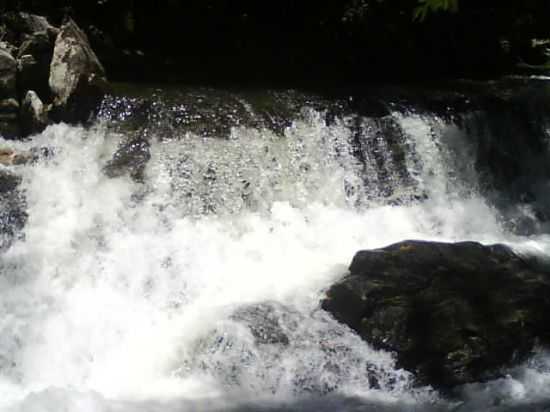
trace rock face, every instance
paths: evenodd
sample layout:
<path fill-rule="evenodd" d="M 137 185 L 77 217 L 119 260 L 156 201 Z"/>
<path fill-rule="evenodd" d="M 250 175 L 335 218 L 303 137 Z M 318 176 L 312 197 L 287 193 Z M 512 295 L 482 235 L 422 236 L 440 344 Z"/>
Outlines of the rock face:
<path fill-rule="evenodd" d="M 107 89 L 107 82 L 104 69 L 91 47 L 85 33 L 80 30 L 74 21 L 69 18 L 61 28 L 56 40 L 50 68 L 49 85 L 54 97 L 54 110 L 52 114 L 55 120 L 59 120 L 71 122 L 87 121 L 91 113 L 97 108 Z"/>
<path fill-rule="evenodd" d="M 443 389 L 466 383 L 497 377 L 500 369 L 518 362 L 525 358 L 537 342 L 550 343 L 550 324 L 546 318 L 550 310 L 550 267 L 538 259 L 519 256 L 504 245 L 484 246 L 473 241 L 452 244 L 418 241 L 404 241 L 385 248 L 358 252 L 352 261 L 349 274 L 330 288 L 321 306 L 339 321 L 345 323 L 373 346 L 395 352 L 400 366 L 416 373 L 419 382 Z"/>

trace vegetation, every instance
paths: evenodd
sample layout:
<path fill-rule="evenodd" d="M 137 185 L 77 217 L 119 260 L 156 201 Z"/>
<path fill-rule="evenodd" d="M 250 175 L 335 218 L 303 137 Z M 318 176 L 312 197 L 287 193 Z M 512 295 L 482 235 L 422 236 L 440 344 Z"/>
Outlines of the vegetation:
<path fill-rule="evenodd" d="M 429 12 L 445 11 L 449 11 L 458 12 L 458 0 L 419 0 L 419 5 L 415 8 L 414 13 L 414 19 L 422 21 L 426 18 Z"/>
<path fill-rule="evenodd" d="M 498 0 L 336 0 L 322 2 L 311 0 L 279 0 L 275 1 L 239 0 L 232 1 L 214 0 L 103 0 L 87 1 L 65 0 L 0 0 L 0 9 L 24 10 L 46 15 L 54 22 L 60 22 L 65 14 L 71 14 L 86 31 L 113 76 L 127 77 L 129 73 L 139 77 L 159 76 L 159 72 L 195 79 L 229 78 L 239 80 L 289 79 L 323 81 L 357 80 L 386 78 L 419 79 L 425 77 L 492 76 L 546 63 L 544 40 L 550 38 L 550 2 L 546 0 L 526 0 L 504 3 Z"/>

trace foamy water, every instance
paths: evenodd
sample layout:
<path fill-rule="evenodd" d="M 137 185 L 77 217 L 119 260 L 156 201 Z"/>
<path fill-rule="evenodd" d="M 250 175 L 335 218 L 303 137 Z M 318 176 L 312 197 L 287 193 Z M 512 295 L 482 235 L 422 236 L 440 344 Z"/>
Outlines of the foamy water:
<path fill-rule="evenodd" d="M 364 170 L 351 153 L 351 133 L 344 119 L 328 126 L 318 112 L 309 111 L 281 135 L 262 129 L 234 128 L 227 140 L 202 138 L 192 134 L 153 142 L 143 183 L 134 182 L 128 177 L 108 178 L 102 170 L 124 138 L 101 124 L 88 130 L 64 125 L 52 126 L 29 142 L 12 144 L 19 148 L 50 147 L 54 154 L 31 165 L 11 167 L 22 175 L 29 217 L 22 238 L 0 256 L 0 410 L 15 412 L 70 412 L 220 410 L 424 410 L 486 410 L 513 407 L 550 400 L 550 357 L 541 354 L 500 381 L 465 387 L 462 404 L 445 400 L 430 388 L 415 388 L 410 373 L 396 369 L 392 355 L 373 349 L 318 308 L 324 290 L 344 273 L 356 250 L 383 246 L 404 239 L 475 240 L 487 243 L 503 241 L 525 249 L 549 253 L 550 239 L 542 236 L 523 238 L 511 235 L 502 228 L 499 215 L 476 191 L 476 182 L 453 181 L 449 155 L 433 135 L 434 126 L 446 131 L 442 120 L 394 114 L 416 156 L 406 161 L 417 188 L 427 194 L 421 201 L 389 202 L 361 193 Z M 267 303 L 288 341 L 257 342 L 245 320 L 233 314 L 241 308 Z"/>

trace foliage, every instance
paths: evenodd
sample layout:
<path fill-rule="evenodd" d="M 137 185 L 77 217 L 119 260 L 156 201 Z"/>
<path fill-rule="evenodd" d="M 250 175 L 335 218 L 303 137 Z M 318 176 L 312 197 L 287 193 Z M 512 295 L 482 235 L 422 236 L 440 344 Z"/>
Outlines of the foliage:
<path fill-rule="evenodd" d="M 458 0 L 419 0 L 419 5 L 415 8 L 413 16 L 414 20 L 419 21 L 424 21 L 430 12 L 445 11 L 450 11 L 454 12 L 458 11 Z"/>

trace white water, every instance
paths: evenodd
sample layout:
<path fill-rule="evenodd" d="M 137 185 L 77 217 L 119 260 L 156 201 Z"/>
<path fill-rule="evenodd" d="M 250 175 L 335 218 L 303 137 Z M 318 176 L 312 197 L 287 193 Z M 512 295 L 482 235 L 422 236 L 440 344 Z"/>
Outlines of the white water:
<path fill-rule="evenodd" d="M 445 128 L 437 119 L 395 115 L 420 161 L 408 160 L 411 173 L 428 199 L 398 206 L 368 199 L 368 207 L 354 208 L 356 194 L 346 196 L 344 188 L 361 186 L 360 168 L 350 151 L 350 132 L 343 121 L 328 127 L 317 112 L 309 112 L 304 120 L 296 121 L 283 138 L 265 130 L 234 128 L 230 140 L 202 139 L 196 136 L 153 142 L 144 184 L 133 182 L 127 177 L 109 179 L 101 172 L 122 138 L 101 126 L 88 130 L 61 125 L 51 127 L 28 143 L 17 143 L 17 148 L 53 147 L 55 155 L 32 166 L 14 166 L 23 177 L 29 216 L 22 239 L 0 256 L 0 410 L 10 412 L 103 412 L 120 411 L 253 410 L 285 407 L 289 410 L 387 410 L 446 410 L 455 406 L 428 388 L 413 388 L 409 373 L 395 369 L 391 355 L 374 350 L 317 308 L 325 287 L 344 273 L 356 250 L 383 246 L 406 238 L 505 242 L 546 253 L 550 252 L 550 238 L 517 238 L 502 230 L 497 213 L 472 189 L 453 178 L 448 154 L 432 133 L 434 127 Z M 543 356 L 515 370 L 504 380 L 465 388 L 463 410 L 513 407 L 550 399 L 550 358 Z M 244 322 L 230 316 L 241 305 L 275 301 L 289 344 L 257 343 Z M 377 382 L 368 379 L 367 369 Z"/>

